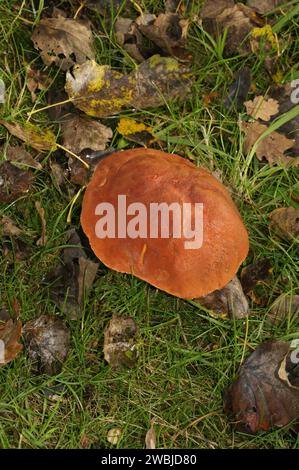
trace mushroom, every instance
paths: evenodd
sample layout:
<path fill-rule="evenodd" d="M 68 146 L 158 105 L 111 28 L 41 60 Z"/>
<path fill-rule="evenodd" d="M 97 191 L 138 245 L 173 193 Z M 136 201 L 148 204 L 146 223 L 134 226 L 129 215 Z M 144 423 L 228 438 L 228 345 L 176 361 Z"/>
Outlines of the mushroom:
<path fill-rule="evenodd" d="M 98 164 L 85 192 L 81 216 L 81 224 L 95 254 L 106 266 L 119 272 L 129 273 L 172 295 L 188 299 L 204 296 L 217 289 L 223 288 L 235 275 L 240 265 L 247 256 L 249 245 L 247 232 L 240 215 L 226 188 L 206 170 L 199 168 L 183 157 L 151 149 L 137 148 L 112 154 Z M 175 209 L 164 213 L 163 224 L 168 214 L 168 233 L 163 231 L 166 226 L 158 225 L 162 220 L 161 213 L 152 211 L 152 207 L 162 203 L 166 207 Z M 184 216 L 184 209 L 189 206 L 189 218 Z M 187 222 L 191 223 L 189 231 L 185 230 Z M 178 207 L 182 209 L 180 214 L 174 212 Z M 148 215 L 156 214 L 156 218 L 152 218 Z M 176 231 L 179 225 L 181 232 Z"/>

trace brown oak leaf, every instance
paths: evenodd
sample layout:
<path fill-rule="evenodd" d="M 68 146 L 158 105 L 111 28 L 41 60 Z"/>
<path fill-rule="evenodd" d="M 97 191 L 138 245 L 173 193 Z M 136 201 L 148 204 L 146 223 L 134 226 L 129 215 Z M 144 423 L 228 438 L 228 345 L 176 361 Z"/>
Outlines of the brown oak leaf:
<path fill-rule="evenodd" d="M 252 100 L 244 102 L 246 109 L 248 115 L 256 119 L 260 119 L 264 121 L 269 121 L 271 117 L 278 113 L 279 109 L 279 105 L 277 101 L 271 98 L 266 100 L 263 96 L 257 96 Z"/>
<path fill-rule="evenodd" d="M 256 151 L 257 158 L 261 161 L 265 158 L 270 165 L 275 164 L 298 164 L 298 159 L 286 156 L 285 152 L 293 146 L 294 140 L 289 139 L 279 132 L 273 131 L 258 144 Z M 261 135 L 267 130 L 267 126 L 256 121 L 250 123 L 242 122 L 242 129 L 245 133 L 244 146 L 244 151 L 247 155 L 253 146 Z"/>

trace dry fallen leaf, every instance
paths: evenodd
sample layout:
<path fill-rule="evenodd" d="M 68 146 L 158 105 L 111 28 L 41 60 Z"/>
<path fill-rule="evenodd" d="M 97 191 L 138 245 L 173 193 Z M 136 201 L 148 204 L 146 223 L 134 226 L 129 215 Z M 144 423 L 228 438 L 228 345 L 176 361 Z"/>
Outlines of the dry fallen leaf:
<path fill-rule="evenodd" d="M 173 13 L 163 13 L 158 16 L 146 14 L 142 15 L 136 19 L 136 24 L 143 35 L 159 47 L 170 55 L 179 56 L 177 57 L 184 56 L 184 48 L 186 44 L 187 33 L 189 24 L 188 20 L 180 18 L 179 14 Z"/>
<path fill-rule="evenodd" d="M 128 317 L 124 317 L 114 314 L 104 332 L 104 356 L 106 361 L 114 368 L 124 365 L 128 367 L 133 367 L 137 358 L 137 353 L 135 347 L 134 340 L 137 330 L 137 326 L 132 318 Z"/>
<path fill-rule="evenodd" d="M 269 280 L 271 279 L 273 268 L 270 261 L 266 258 L 262 258 L 253 263 L 248 265 L 242 269 L 240 279 L 244 293 L 251 298 L 252 301 L 259 305 L 265 305 L 268 300 L 267 286 L 270 291 Z"/>
<path fill-rule="evenodd" d="M 138 63 L 142 62 L 158 51 L 153 49 L 149 47 L 148 43 L 140 32 L 138 27 L 135 21 L 129 18 L 126 18 L 119 16 L 115 23 L 115 32 L 116 40 L 119 45 L 126 50 L 129 55 Z"/>
<path fill-rule="evenodd" d="M 156 435 L 154 427 L 154 419 L 152 419 L 150 429 L 147 431 L 145 439 L 146 449 L 156 449 Z"/>
<path fill-rule="evenodd" d="M 42 169 L 42 165 L 36 160 L 35 160 L 29 152 L 25 149 L 24 145 L 13 146 L 9 145 L 8 145 L 6 150 L 7 160 L 8 160 L 17 166 L 20 166 L 31 167 L 35 169 L 40 170 Z"/>
<path fill-rule="evenodd" d="M 50 131 L 44 131 L 40 129 L 36 126 L 30 123 L 26 123 L 22 126 L 17 123 L 12 124 L 0 118 L 0 124 L 6 127 L 9 132 L 14 136 L 25 142 L 25 144 L 39 151 L 52 151 L 56 150 L 56 140 L 54 134 Z"/>
<path fill-rule="evenodd" d="M 34 180 L 34 176 L 30 171 L 22 170 L 11 164 L 10 162 L 5 161 L 0 163 L 0 202 L 9 203 L 14 201 L 28 192 L 30 189 Z"/>
<path fill-rule="evenodd" d="M 118 445 L 117 444 L 121 436 L 122 431 L 118 428 L 113 428 L 109 430 L 107 434 L 107 438 L 108 442 L 114 445 Z"/>
<path fill-rule="evenodd" d="M 271 117 L 279 112 L 279 105 L 277 101 L 271 98 L 266 100 L 263 96 L 256 96 L 252 102 L 252 100 L 244 102 L 246 109 L 248 115 L 256 119 L 260 119 L 264 121 L 269 121 Z"/>
<path fill-rule="evenodd" d="M 1 217 L 0 222 L 0 232 L 2 236 L 11 236 L 16 237 L 20 236 L 23 232 L 23 230 L 18 227 L 11 218 L 5 215 Z"/>
<path fill-rule="evenodd" d="M 32 36 L 32 40 L 36 49 L 40 51 L 40 55 L 43 61 L 46 65 L 50 65 L 54 63 L 63 70 L 67 70 L 76 63 L 79 64 L 85 63 L 86 59 L 94 59 L 95 55 L 93 48 L 93 41 L 92 34 L 89 22 L 66 18 L 59 16 L 55 18 L 46 18 L 42 19 L 34 31 Z"/>
<path fill-rule="evenodd" d="M 190 92 L 191 82 L 191 76 L 189 70 L 180 66 L 176 59 L 155 55 L 143 63 L 135 70 L 129 74 L 123 74 L 113 70 L 108 65 L 100 65 L 93 61 L 89 61 L 82 65 L 75 68 L 73 74 L 67 73 L 66 84 L 65 88 L 74 105 L 89 115 L 99 117 L 110 116 L 118 113 L 124 108 L 136 108 L 141 109 L 160 106 L 170 100 L 184 100 Z"/>
<path fill-rule="evenodd" d="M 269 320 L 273 323 L 278 323 L 283 321 L 287 319 L 299 318 L 299 295 L 289 295 L 281 294 L 274 302 L 269 313 Z"/>
<path fill-rule="evenodd" d="M 135 21 L 129 18 L 118 17 L 115 26 L 115 33 L 118 44 L 126 50 L 130 56 L 140 63 L 154 55 L 162 52 L 179 58 L 184 60 L 188 59 L 189 54 L 185 49 L 188 26 L 188 20 L 182 19 L 177 13 L 163 13 L 158 16 L 146 13 L 139 16 Z"/>
<path fill-rule="evenodd" d="M 270 219 L 270 229 L 274 231 L 279 237 L 287 241 L 292 241 L 299 236 L 299 209 L 294 208 L 293 206 L 288 206 L 290 207 L 279 208 L 271 212 L 269 217 Z"/>
<path fill-rule="evenodd" d="M 213 36 L 217 38 L 227 30 L 227 34 L 224 52 L 226 56 L 236 54 L 245 54 L 251 52 L 250 42 L 248 41 L 248 37 L 252 29 L 256 26 L 263 26 L 264 21 L 256 15 L 255 11 L 242 3 L 235 4 L 233 0 L 207 0 L 200 12 L 200 16 L 203 22 L 203 27 Z"/>
<path fill-rule="evenodd" d="M 39 91 L 45 91 L 50 85 L 50 80 L 48 74 L 44 72 L 44 73 L 39 70 L 35 69 L 29 66 L 27 70 L 26 85 L 31 94 L 32 102 L 35 102 L 37 98 L 37 94 L 35 94 Z"/>
<path fill-rule="evenodd" d="M 60 372 L 62 365 L 66 358 L 70 347 L 70 332 L 61 319 L 57 317 L 48 315 L 43 315 L 38 318 L 27 322 L 24 328 L 24 337 L 28 352 L 29 358 L 35 362 L 40 372 L 50 375 L 55 375 Z"/>
<path fill-rule="evenodd" d="M 71 320 L 77 319 L 80 314 L 85 292 L 87 293 L 91 287 L 96 275 L 99 264 L 87 259 L 84 251 L 81 245 L 80 239 L 76 231 L 70 229 L 68 244 L 69 246 L 63 250 L 63 264 L 52 270 L 45 276 L 43 282 L 49 286 L 49 295 L 51 299 L 60 309 L 66 313 Z"/>
<path fill-rule="evenodd" d="M 5 309 L 0 310 L 0 367 L 10 362 L 16 358 L 22 350 L 23 348 L 22 344 L 19 343 L 22 333 L 22 324 L 20 320 L 13 320 Z"/>
<path fill-rule="evenodd" d="M 249 313 L 249 309 L 247 300 L 243 292 L 240 282 L 236 276 L 222 289 L 217 290 L 205 296 L 193 300 L 207 309 L 213 311 L 218 316 L 240 319 L 246 317 Z"/>
<path fill-rule="evenodd" d="M 286 156 L 284 153 L 293 146 L 294 140 L 287 139 L 283 134 L 273 131 L 260 142 L 256 150 L 256 156 L 261 161 L 265 158 L 270 165 L 275 164 L 290 164 L 295 165 L 298 163 L 298 159 Z M 267 130 L 267 126 L 258 122 L 252 122 L 250 123 L 242 122 L 242 129 L 245 133 L 244 146 L 244 151 L 247 155 L 259 137 Z"/>
<path fill-rule="evenodd" d="M 284 380 L 280 378 L 282 374 L 281 368 L 290 352 L 290 344 L 278 341 L 261 344 L 249 357 L 241 367 L 238 379 L 231 385 L 226 395 L 224 406 L 226 412 L 232 420 L 236 428 L 240 431 L 254 434 L 260 431 L 268 431 L 276 427 L 281 427 L 290 424 L 298 424 L 299 416 L 299 389 L 292 387 Z M 289 373 L 285 368 L 285 376 Z M 291 368 L 289 364 L 289 372 Z M 280 377 L 278 373 L 280 370 Z"/>
<path fill-rule="evenodd" d="M 54 186 L 61 196 L 65 198 L 69 201 L 71 201 L 75 195 L 75 188 L 69 184 L 69 171 L 56 161 L 50 159 L 49 163 L 50 169 L 50 175 Z"/>
<path fill-rule="evenodd" d="M 73 115 L 69 120 L 65 121 L 62 125 L 63 145 L 74 153 L 79 154 L 85 149 L 90 149 L 96 151 L 105 149 L 110 139 L 112 138 L 113 134 L 112 130 L 99 122 L 84 115 Z"/>

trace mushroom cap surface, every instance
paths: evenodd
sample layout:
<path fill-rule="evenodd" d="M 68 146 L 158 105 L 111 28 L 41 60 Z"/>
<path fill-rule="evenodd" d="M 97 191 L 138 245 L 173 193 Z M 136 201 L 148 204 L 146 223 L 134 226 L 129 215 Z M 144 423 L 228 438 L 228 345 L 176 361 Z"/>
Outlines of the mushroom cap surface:
<path fill-rule="evenodd" d="M 189 299 L 206 295 L 215 290 L 223 288 L 235 275 L 240 265 L 246 257 L 249 249 L 248 235 L 240 215 L 227 190 L 218 180 L 207 171 L 197 167 L 189 161 L 179 156 L 152 149 L 137 148 L 112 154 L 98 164 L 85 192 L 81 215 L 81 223 L 84 231 L 96 256 L 108 267 L 119 272 L 130 273 L 158 288 L 178 297 Z M 114 238 L 98 238 L 95 227 L 100 217 L 95 213 L 97 205 L 104 202 L 112 204 L 115 209 L 116 221 L 118 216 L 118 195 L 125 195 L 127 208 L 131 203 L 144 203 L 150 215 L 150 203 L 192 203 L 203 203 L 203 242 L 200 248 L 186 249 L 186 238 L 162 238 L 159 231 L 159 238 L 131 238 L 127 236 L 123 238 Z M 147 233 L 150 233 L 150 217 L 147 219 Z M 194 208 L 191 215 L 194 219 Z M 128 216 L 128 222 L 133 216 Z"/>

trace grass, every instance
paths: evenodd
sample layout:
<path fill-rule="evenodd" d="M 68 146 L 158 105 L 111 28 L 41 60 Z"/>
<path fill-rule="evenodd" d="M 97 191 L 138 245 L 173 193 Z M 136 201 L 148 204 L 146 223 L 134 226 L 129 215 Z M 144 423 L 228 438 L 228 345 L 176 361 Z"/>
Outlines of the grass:
<path fill-rule="evenodd" d="M 257 161 L 253 155 L 245 156 L 242 151 L 242 138 L 238 125 L 238 113 L 225 110 L 222 100 L 235 71 L 247 64 L 252 71 L 253 80 L 258 90 L 264 93 L 274 81 L 265 70 L 264 55 L 255 54 L 223 58 L 224 38 L 216 42 L 194 23 L 190 32 L 189 47 L 194 57 L 193 72 L 196 78 L 191 98 L 182 105 L 167 103 L 163 108 L 122 113 L 152 125 L 156 133 L 166 141 L 168 151 L 185 155 L 199 165 L 221 172 L 224 183 L 229 186 L 250 234 L 250 252 L 246 264 L 266 256 L 273 264 L 273 275 L 265 288 L 269 299 L 266 307 L 250 304 L 252 315 L 245 321 L 234 322 L 215 318 L 193 303 L 172 297 L 131 276 L 119 274 L 101 266 L 92 290 L 85 302 L 81 318 L 76 321 L 66 321 L 71 331 L 71 350 L 61 373 L 54 377 L 35 375 L 25 353 L 0 370 L 0 448 L 49 448 L 108 447 L 107 434 L 110 428 L 120 428 L 122 432 L 117 448 L 142 448 L 151 418 L 155 418 L 158 448 L 299 448 L 299 439 L 286 428 L 256 436 L 233 432 L 222 410 L 223 393 L 236 375 L 241 361 L 259 344 L 270 339 L 289 340 L 298 337 L 298 320 L 272 326 L 266 320 L 273 301 L 282 293 L 294 293 L 298 286 L 298 258 L 295 244 L 286 243 L 271 235 L 268 226 L 270 212 L 276 208 L 295 204 L 290 195 L 298 190 L 298 172 L 295 168 L 270 167 Z M 57 264 L 59 254 L 65 243 L 69 202 L 53 185 L 48 166 L 49 158 L 65 163 L 66 156 L 60 151 L 52 155 L 45 154 L 42 171 L 37 172 L 33 191 L 12 204 L 0 206 L 0 215 L 10 215 L 28 233 L 22 237 L 32 250 L 29 259 L 20 262 L 16 258 L 14 239 L 8 240 L 9 256 L 0 258 L 0 304 L 5 304 L 11 311 L 14 298 L 20 303 L 23 323 L 44 313 L 63 315 L 50 301 L 41 282 L 44 275 Z M 0 76 L 7 85 L 7 98 L 0 110 L 3 118 L 25 122 L 30 112 L 46 105 L 45 92 L 41 93 L 34 107 L 25 85 L 25 69 L 28 64 L 34 64 L 47 71 L 56 90 L 63 87 L 63 73 L 43 66 L 30 40 L 31 33 L 42 12 L 44 2 L 0 0 Z M 105 363 L 102 352 L 103 332 L 113 312 L 132 316 L 139 327 L 137 345 L 139 356 L 137 366 L 129 370 L 114 371 Z M 293 7 L 286 16 L 278 9 L 273 16 L 285 48 L 277 63 L 286 79 L 298 78 L 298 16 L 292 14 L 299 9 L 293 1 Z M 130 70 L 134 65 L 126 53 L 116 44 L 112 26 L 108 26 L 95 12 L 91 18 L 96 26 L 95 35 L 98 61 L 122 70 Z M 38 199 L 45 210 L 48 240 L 45 247 L 37 247 L 35 241 L 40 235 L 40 221 L 34 205 Z M 32 115 L 31 122 L 59 134 L 59 127 L 42 112 Z M 143 1 L 139 4 L 154 12 L 163 12 L 163 2 Z M 79 228 L 80 197 L 72 211 L 72 225 Z M 220 94 L 207 108 L 204 104 L 204 96 L 216 91 Z M 1 127 L 0 138 L 4 145 L 15 140 Z M 116 131 L 111 145 L 117 148 L 125 144 Z M 115 130 L 119 117 L 102 120 Z M 198 2 L 193 2 L 192 15 L 198 14 Z M 56 1 L 57 6 L 64 8 L 71 2 Z M 48 398 L 52 386 L 55 396 Z M 0 159 L 6 159 L 4 150 Z"/>

